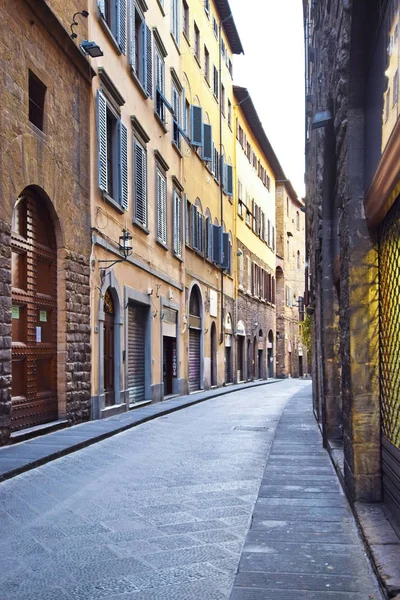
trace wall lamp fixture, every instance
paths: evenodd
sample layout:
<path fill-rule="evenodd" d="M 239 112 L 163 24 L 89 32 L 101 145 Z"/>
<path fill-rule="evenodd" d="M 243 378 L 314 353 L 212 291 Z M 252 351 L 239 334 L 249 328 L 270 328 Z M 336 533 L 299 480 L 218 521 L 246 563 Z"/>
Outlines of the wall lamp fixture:
<path fill-rule="evenodd" d="M 236 254 L 239 258 L 241 256 L 243 255 L 243 251 L 240 249 L 239 248 Z"/>
<path fill-rule="evenodd" d="M 100 47 L 93 41 L 84 40 L 80 45 L 80 47 L 82 51 L 85 55 L 88 55 L 93 58 L 97 58 L 102 56 L 104 55 Z"/>
<path fill-rule="evenodd" d="M 132 236 L 129 231 L 123 228 L 122 234 L 119 238 L 118 251 L 122 258 L 115 260 L 99 260 L 98 263 L 110 263 L 107 268 L 111 268 L 114 264 L 126 261 L 132 253 L 133 249 L 131 244 Z"/>
<path fill-rule="evenodd" d="M 84 10 L 75 13 L 72 18 L 72 22 L 70 26 L 71 32 L 70 36 L 72 39 L 76 39 L 78 37 L 76 33 L 74 31 L 74 27 L 78 27 L 79 23 L 75 20 L 78 15 L 80 15 L 86 19 L 89 15 L 88 11 Z"/>

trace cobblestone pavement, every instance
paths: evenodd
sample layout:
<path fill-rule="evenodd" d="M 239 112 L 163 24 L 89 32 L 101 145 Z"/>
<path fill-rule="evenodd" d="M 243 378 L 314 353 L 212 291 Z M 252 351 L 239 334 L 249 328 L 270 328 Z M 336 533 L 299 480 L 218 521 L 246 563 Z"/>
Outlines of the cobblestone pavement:
<path fill-rule="evenodd" d="M 152 600 L 224 599 L 229 596 L 277 422 L 288 399 L 302 386 L 311 384 L 289 381 L 233 393 L 146 423 L 0 484 L 0 600 L 87 600 L 91 599 Z"/>
<path fill-rule="evenodd" d="M 250 555 L 251 572 L 276 569 L 282 579 L 280 555 L 287 561 L 293 553 L 299 558 L 291 567 L 291 572 L 305 573 L 310 568 L 306 558 L 310 553 L 301 524 L 306 510 L 301 501 L 291 508 L 290 522 L 284 524 L 284 535 L 295 537 L 299 547 L 276 535 L 275 518 L 281 502 L 279 495 L 275 498 L 268 486 L 280 486 L 285 478 L 303 478 L 303 464 L 290 458 L 281 474 L 282 458 L 274 457 L 267 461 L 278 422 L 286 404 L 299 390 L 310 401 L 310 382 L 290 380 L 272 385 L 233 393 L 154 420 L 0 484 L 0 600 L 220 600 L 229 599 L 263 476 L 261 495 L 272 498 L 270 522 L 261 523 L 255 534 L 264 538 L 249 539 L 238 576 L 246 572 L 243 561 Z M 317 503 L 315 509 L 326 521 L 326 511 L 331 511 L 330 523 L 321 539 L 320 555 L 315 565 L 315 574 L 325 575 L 323 564 L 337 535 L 343 543 L 339 562 L 329 564 L 349 570 L 348 563 L 358 570 L 363 592 L 373 584 L 350 513 L 338 516 L 345 498 L 340 497 L 339 507 L 327 509 Z M 257 581 L 258 589 L 252 590 L 248 580 L 236 583 L 232 597 L 236 600 L 259 598 L 320 600 L 318 581 L 314 581 L 313 595 L 291 594 L 281 586 L 275 595 L 267 595 L 265 582 Z M 338 485 L 332 471 L 328 475 L 319 472 L 320 444 L 315 459 L 308 457 L 308 480 L 318 474 L 318 486 Z M 370 600 L 368 596 L 345 593 L 322 596 L 328 600 Z M 287 444 L 278 428 L 276 443 Z M 260 516 L 259 499 L 253 516 L 257 520 Z M 270 547 L 260 551 L 266 535 Z M 296 431 L 292 428 L 292 442 L 296 442 Z M 310 518 L 306 530 L 315 528 Z M 265 560 L 275 552 L 271 565 Z M 315 433 L 311 443 L 318 443 Z"/>

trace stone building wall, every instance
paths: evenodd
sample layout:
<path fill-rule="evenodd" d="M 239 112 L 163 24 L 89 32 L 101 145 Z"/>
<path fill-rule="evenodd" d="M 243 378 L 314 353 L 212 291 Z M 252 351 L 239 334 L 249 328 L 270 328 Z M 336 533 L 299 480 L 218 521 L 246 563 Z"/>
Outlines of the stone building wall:
<path fill-rule="evenodd" d="M 2 32 L 2 57 L 0 61 L 0 145 L 1 149 L 0 188 L 1 192 L 0 213 L 1 224 L 0 239 L 0 313 L 1 317 L 0 340 L 0 443 L 6 443 L 10 430 L 11 388 L 11 262 L 10 234 L 12 215 L 16 199 L 27 188 L 34 190 L 46 205 L 52 217 L 57 241 L 58 302 L 57 387 L 59 418 L 67 418 L 70 423 L 87 419 L 89 415 L 90 387 L 88 380 L 90 369 L 89 302 L 90 218 L 89 173 L 89 113 L 91 68 L 69 36 L 69 32 L 60 25 L 60 18 L 64 25 L 77 8 L 76 2 L 62 1 L 62 15 L 55 14 L 47 4 L 21 0 L 16 13 L 14 1 L 6 0 L 0 6 L 0 19 L 4 26 Z M 33 125 L 28 118 L 29 95 L 28 90 L 28 75 L 30 69 L 46 86 L 43 132 Z"/>

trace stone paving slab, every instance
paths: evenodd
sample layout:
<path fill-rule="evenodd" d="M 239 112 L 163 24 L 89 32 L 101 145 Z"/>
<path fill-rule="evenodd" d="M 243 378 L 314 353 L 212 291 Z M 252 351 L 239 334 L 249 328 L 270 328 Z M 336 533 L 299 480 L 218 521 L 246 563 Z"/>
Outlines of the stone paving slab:
<path fill-rule="evenodd" d="M 146 405 L 127 412 L 100 420 L 92 421 L 77 425 L 9 446 L 0 448 L 0 481 L 7 479 L 90 445 L 155 418 L 192 406 L 213 398 L 256 387 L 278 383 L 283 381 L 270 379 L 229 386 L 171 399 L 155 404 Z"/>
<path fill-rule="evenodd" d="M 320 434 L 312 412 L 311 400 L 307 391 L 299 391 L 287 405 L 280 420 L 265 470 L 252 518 L 251 526 L 246 538 L 230 600 L 382 600 L 381 592 L 366 556 L 365 548 L 357 530 L 354 518 L 340 486 L 327 453 L 322 451 Z"/>

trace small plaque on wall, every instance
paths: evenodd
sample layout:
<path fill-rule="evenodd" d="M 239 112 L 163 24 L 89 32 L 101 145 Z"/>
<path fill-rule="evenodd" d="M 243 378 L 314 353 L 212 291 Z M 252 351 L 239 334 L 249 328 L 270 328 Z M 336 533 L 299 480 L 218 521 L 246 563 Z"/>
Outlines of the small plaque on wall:
<path fill-rule="evenodd" d="M 218 315 L 218 295 L 216 291 L 214 290 L 210 290 L 209 295 L 210 310 L 209 310 L 211 318 L 212 317 L 217 317 Z"/>
<path fill-rule="evenodd" d="M 20 317 L 20 307 L 18 306 L 12 306 L 12 319 L 19 319 Z"/>

